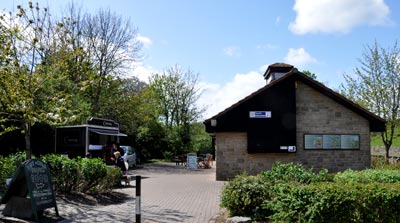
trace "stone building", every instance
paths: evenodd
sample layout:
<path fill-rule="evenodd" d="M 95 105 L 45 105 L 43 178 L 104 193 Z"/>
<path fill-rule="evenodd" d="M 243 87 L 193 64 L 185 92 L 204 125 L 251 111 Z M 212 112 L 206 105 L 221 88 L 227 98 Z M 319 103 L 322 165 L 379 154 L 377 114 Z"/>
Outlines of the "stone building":
<path fill-rule="evenodd" d="M 349 168 L 357 170 L 366 168 L 370 166 L 370 132 L 380 132 L 385 130 L 385 121 L 313 79 L 300 72 L 290 64 L 276 63 L 269 66 L 264 75 L 267 82 L 265 86 L 218 114 L 204 121 L 208 133 L 212 136 L 216 152 L 216 180 L 224 180 L 232 178 L 243 172 L 251 174 L 256 174 L 264 170 L 270 169 L 275 162 L 279 161 L 283 163 L 300 163 L 307 168 L 312 167 L 316 170 L 325 168 L 332 172 L 342 171 Z"/>

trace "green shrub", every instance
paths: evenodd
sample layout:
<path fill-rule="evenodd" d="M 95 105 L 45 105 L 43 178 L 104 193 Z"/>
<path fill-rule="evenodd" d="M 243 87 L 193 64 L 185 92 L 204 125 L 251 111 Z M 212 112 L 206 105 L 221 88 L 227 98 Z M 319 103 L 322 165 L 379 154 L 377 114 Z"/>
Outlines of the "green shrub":
<path fill-rule="evenodd" d="M 81 174 L 82 179 L 82 183 L 79 189 L 80 189 L 81 192 L 85 192 L 92 191 L 93 193 L 93 189 L 100 184 L 105 177 L 106 179 L 107 173 L 107 168 L 108 168 L 100 158 L 89 159 L 87 158 L 82 158 L 84 159 L 79 159 L 79 163 Z M 120 172 L 119 174 L 119 179 L 120 177 Z"/>
<path fill-rule="evenodd" d="M 270 216 L 270 219 L 275 222 L 350 222 L 347 214 L 352 211 L 351 205 L 354 200 L 349 190 L 344 189 L 340 186 L 330 183 L 320 183 L 307 185 L 301 184 L 286 184 L 282 183 L 274 186 L 274 197 L 273 201 L 269 203 L 270 207 L 274 214 Z"/>
<path fill-rule="evenodd" d="M 396 170 L 374 170 L 354 171 L 348 170 L 335 176 L 328 175 L 326 169 L 317 174 L 305 169 L 299 164 L 286 164 L 276 163 L 270 171 L 263 172 L 256 176 L 240 175 L 227 183 L 222 192 L 221 206 L 227 208 L 230 215 L 238 215 L 250 217 L 254 220 L 271 220 L 275 222 L 399 222 L 400 216 L 400 173 Z"/>
<path fill-rule="evenodd" d="M 267 206 L 262 204 L 271 200 L 271 185 L 266 182 L 262 177 L 258 176 L 250 176 L 243 174 L 236 177 L 232 180 L 227 183 L 224 188 L 222 192 L 221 199 L 221 206 L 227 209 L 230 215 L 247 216 L 251 217 L 253 219 L 263 219 L 270 215 L 271 213 Z"/>
<path fill-rule="evenodd" d="M 87 193 L 87 192 L 96 193 L 103 192 L 110 189 L 114 186 L 121 182 L 120 180 L 121 174 L 119 168 L 108 168 L 101 159 L 91 159 L 85 158 L 71 159 L 54 154 L 50 154 L 41 157 L 41 159 L 49 165 L 53 183 L 55 190 L 66 193 L 70 193 L 76 191 Z"/>
<path fill-rule="evenodd" d="M 78 163 L 75 160 L 67 158 L 62 158 L 62 166 L 61 181 L 59 185 L 61 186 L 61 190 L 69 193 L 78 188 L 79 182 L 79 178 L 80 174 L 79 167 Z"/>
<path fill-rule="evenodd" d="M 164 159 L 168 161 L 173 161 L 174 159 L 174 153 L 169 151 L 164 151 L 163 154 Z"/>
<path fill-rule="evenodd" d="M 62 157 L 57 154 L 48 154 L 40 157 L 43 162 L 47 163 L 49 167 L 54 190 L 61 192 L 68 193 L 75 191 L 84 192 L 90 192 L 94 193 L 108 191 L 117 185 L 121 185 L 121 173 L 119 168 L 108 168 L 101 159 L 88 159 L 86 158 L 70 159 L 66 157 Z M 22 162 L 25 162 L 26 153 L 17 153 L 6 157 L 0 156 L 0 191 L 6 190 L 5 183 L 6 178 L 12 177 Z"/>
<path fill-rule="evenodd" d="M 42 161 L 47 163 L 49 167 L 54 189 L 61 192 L 69 193 L 78 188 L 79 182 L 79 165 L 75 160 L 55 154 L 48 154 L 41 157 Z"/>
<path fill-rule="evenodd" d="M 335 183 L 317 183 L 309 185 L 291 184 L 281 184 L 273 186 L 274 196 L 273 201 L 269 203 L 269 208 L 275 213 L 269 217 L 274 222 L 371 222 L 397 222 L 400 217 L 400 208 L 397 203 L 400 201 L 400 186 L 397 184 L 385 184 L 373 183 L 369 184 L 353 183 L 347 183 L 343 184 Z"/>
<path fill-rule="evenodd" d="M 322 169 L 319 173 L 314 173 L 312 169 L 307 170 L 300 164 L 289 163 L 285 164 L 277 162 L 272 166 L 271 170 L 262 172 L 261 174 L 265 181 L 280 182 L 285 182 L 292 181 L 296 182 L 305 183 L 327 181 L 331 180 L 331 177 L 326 169 Z"/>
<path fill-rule="evenodd" d="M 107 168 L 106 178 L 105 176 L 101 181 L 94 189 L 98 192 L 104 192 L 108 191 L 117 186 L 120 186 L 121 184 L 121 172 L 119 168 Z"/>
<path fill-rule="evenodd" d="M 5 189 L 5 182 L 7 178 L 12 178 L 15 173 L 20 165 L 26 160 L 26 153 L 24 152 L 17 152 L 6 157 L 0 156 L 0 191 L 6 190 Z"/>
<path fill-rule="evenodd" d="M 337 182 L 352 182 L 369 183 L 373 182 L 388 183 L 400 183 L 400 172 L 399 170 L 387 169 L 368 169 L 360 171 L 355 171 L 350 169 L 343 172 L 339 172 L 334 176 L 334 180 Z"/>

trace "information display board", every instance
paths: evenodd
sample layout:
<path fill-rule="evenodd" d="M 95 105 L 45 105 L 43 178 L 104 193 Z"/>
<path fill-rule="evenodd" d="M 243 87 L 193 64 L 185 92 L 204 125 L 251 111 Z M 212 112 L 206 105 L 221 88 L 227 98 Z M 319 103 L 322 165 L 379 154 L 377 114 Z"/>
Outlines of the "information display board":
<path fill-rule="evenodd" d="M 189 153 L 188 155 L 187 153 L 187 168 L 190 169 L 197 169 L 197 155 L 193 153 Z"/>

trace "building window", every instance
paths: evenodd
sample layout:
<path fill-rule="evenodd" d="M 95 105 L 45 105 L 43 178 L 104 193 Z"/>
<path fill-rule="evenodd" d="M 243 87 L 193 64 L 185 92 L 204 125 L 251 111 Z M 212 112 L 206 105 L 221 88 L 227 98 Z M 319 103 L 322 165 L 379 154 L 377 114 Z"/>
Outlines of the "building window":
<path fill-rule="evenodd" d="M 307 149 L 358 149 L 360 148 L 360 144 L 359 135 L 353 135 L 345 134 L 347 135 L 333 134 L 305 134 L 304 137 L 304 148 Z"/>

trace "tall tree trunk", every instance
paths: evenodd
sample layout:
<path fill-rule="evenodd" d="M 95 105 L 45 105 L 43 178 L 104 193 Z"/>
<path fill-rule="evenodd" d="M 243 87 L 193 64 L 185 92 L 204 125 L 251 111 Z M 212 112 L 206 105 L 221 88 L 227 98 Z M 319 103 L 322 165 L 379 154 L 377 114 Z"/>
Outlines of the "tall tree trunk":
<path fill-rule="evenodd" d="M 31 144 L 30 141 L 31 128 L 31 124 L 28 122 L 26 122 L 25 125 L 25 136 L 26 152 L 26 159 L 28 160 L 32 158 Z"/>

